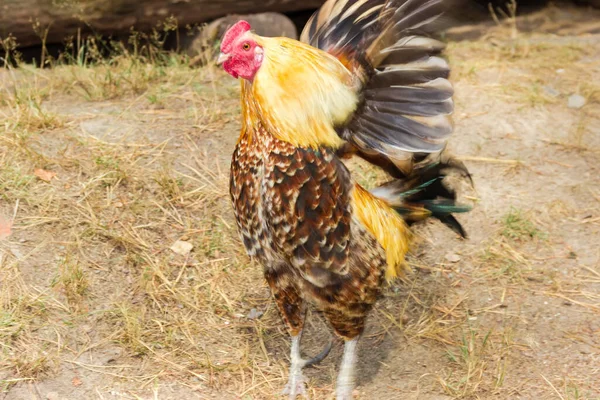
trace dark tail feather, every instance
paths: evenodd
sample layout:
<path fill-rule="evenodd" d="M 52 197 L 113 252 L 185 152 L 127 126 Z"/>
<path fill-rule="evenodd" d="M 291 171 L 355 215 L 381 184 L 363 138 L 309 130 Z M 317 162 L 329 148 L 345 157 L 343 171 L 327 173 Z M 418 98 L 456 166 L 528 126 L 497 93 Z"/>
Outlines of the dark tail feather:
<path fill-rule="evenodd" d="M 462 237 L 466 238 L 467 234 L 459 222 L 452 214 L 469 212 L 472 207 L 467 205 L 457 203 L 455 190 L 444 183 L 443 179 L 451 173 L 457 173 L 463 178 L 467 178 L 472 185 L 471 177 L 465 165 L 459 160 L 449 157 L 443 153 L 437 155 L 437 160 L 431 160 L 430 156 L 414 167 L 410 175 L 403 179 L 396 179 L 372 190 L 372 194 L 384 200 L 400 214 L 409 225 L 433 216 Z"/>
<path fill-rule="evenodd" d="M 464 229 L 457 219 L 451 214 L 456 213 L 463 213 L 471 210 L 471 206 L 462 205 L 458 205 L 453 201 L 443 201 L 449 205 L 441 207 L 439 205 L 424 201 L 423 203 L 425 208 L 431 212 L 433 217 L 437 218 L 441 222 L 463 238 L 467 237 L 466 231 Z"/>

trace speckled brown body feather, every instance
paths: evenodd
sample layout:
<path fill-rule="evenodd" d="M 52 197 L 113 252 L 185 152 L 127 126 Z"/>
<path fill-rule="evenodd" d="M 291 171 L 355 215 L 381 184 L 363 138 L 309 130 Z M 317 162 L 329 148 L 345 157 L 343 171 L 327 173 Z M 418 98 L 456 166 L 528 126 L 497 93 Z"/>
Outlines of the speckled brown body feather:
<path fill-rule="evenodd" d="M 362 332 L 366 315 L 378 296 L 386 268 L 385 252 L 374 236 L 365 229 L 353 214 L 352 199 L 353 184 L 345 165 L 328 149 L 315 150 L 295 147 L 274 137 L 261 124 L 252 131 L 242 135 L 234 152 L 231 170 L 231 195 L 241 236 L 248 253 L 259 260 L 264 268 L 265 276 L 291 334 L 296 336 L 302 328 L 306 301 L 322 310 L 338 335 L 347 339 L 354 338 Z"/>

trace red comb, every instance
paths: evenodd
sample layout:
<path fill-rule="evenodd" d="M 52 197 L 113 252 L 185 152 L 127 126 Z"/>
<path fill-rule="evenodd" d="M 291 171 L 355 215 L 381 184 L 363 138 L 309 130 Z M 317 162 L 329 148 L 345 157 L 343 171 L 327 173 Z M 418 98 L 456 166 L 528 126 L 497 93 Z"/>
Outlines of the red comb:
<path fill-rule="evenodd" d="M 237 38 L 247 31 L 252 30 L 250 25 L 247 21 L 241 20 L 236 23 L 236 24 L 229 28 L 223 37 L 221 44 L 221 52 L 225 53 L 229 53 L 231 51 L 233 44 Z"/>

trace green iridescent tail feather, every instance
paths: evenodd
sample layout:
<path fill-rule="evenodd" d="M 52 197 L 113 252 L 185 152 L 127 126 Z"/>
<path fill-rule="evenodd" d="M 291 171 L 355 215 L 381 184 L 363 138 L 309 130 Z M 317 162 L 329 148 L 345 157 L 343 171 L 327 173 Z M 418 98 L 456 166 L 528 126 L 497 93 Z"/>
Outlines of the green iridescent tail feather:
<path fill-rule="evenodd" d="M 400 214 L 409 225 L 431 217 L 436 218 L 462 237 L 467 238 L 465 230 L 453 214 L 471 211 L 471 206 L 458 203 L 456 191 L 444 182 L 444 178 L 451 173 L 457 173 L 460 177 L 465 178 L 472 184 L 472 179 L 466 167 L 461 161 L 443 154 L 438 156 L 432 161 L 430 156 L 418 164 L 406 178 L 394 180 L 372 190 L 371 193 L 384 200 Z"/>

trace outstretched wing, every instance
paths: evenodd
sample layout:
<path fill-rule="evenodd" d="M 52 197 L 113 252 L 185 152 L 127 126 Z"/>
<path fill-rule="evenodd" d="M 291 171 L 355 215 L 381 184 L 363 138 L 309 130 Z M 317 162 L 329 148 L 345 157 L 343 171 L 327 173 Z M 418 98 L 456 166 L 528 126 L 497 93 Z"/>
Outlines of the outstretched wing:
<path fill-rule="evenodd" d="M 433 153 L 441 151 L 453 129 L 450 116 L 453 110 L 453 89 L 448 79 L 450 70 L 446 61 L 439 56 L 445 46 L 442 42 L 428 37 L 428 33 L 436 28 L 441 16 L 454 4 L 456 0 L 329 0 L 311 18 L 302 32 L 301 40 L 336 56 L 342 63 L 362 80 L 362 103 L 348 123 L 338 128 L 339 135 L 350 143 L 350 151 L 356 152 L 365 159 L 384 168 L 394 176 L 403 176 L 410 172 L 415 158 L 422 158 L 424 153 Z"/>

